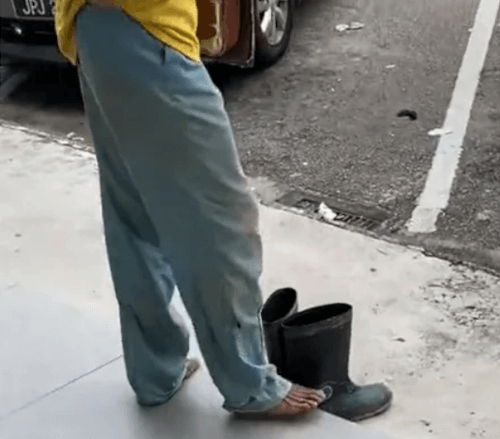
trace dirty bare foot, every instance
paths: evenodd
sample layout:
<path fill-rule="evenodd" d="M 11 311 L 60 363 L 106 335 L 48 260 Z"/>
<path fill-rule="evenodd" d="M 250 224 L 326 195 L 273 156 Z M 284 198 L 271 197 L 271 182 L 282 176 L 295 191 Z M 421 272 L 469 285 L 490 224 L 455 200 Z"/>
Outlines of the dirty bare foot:
<path fill-rule="evenodd" d="M 251 418 L 282 419 L 283 418 L 293 418 L 307 414 L 317 408 L 320 404 L 326 400 L 326 396 L 323 391 L 306 388 L 294 385 L 285 399 L 284 398 L 278 406 L 269 410 L 258 412 L 246 411 L 236 411 L 235 414 L 240 417 Z"/>
<path fill-rule="evenodd" d="M 320 403 L 324 400 L 320 392 L 311 389 L 299 387 L 294 387 L 287 397 L 283 400 L 278 408 L 274 410 L 275 414 L 281 413 L 291 415 L 298 415 L 307 413 L 317 408 Z"/>

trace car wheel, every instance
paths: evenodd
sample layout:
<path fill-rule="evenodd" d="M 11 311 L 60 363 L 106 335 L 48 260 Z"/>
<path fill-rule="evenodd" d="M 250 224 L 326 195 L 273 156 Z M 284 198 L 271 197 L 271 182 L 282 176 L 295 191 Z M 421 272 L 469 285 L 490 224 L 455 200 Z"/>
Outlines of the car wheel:
<path fill-rule="evenodd" d="M 291 35 L 293 24 L 293 16 L 295 0 L 255 0 L 256 20 L 255 19 L 256 33 L 256 67 L 267 67 L 273 64 L 283 55 L 287 48 Z"/>

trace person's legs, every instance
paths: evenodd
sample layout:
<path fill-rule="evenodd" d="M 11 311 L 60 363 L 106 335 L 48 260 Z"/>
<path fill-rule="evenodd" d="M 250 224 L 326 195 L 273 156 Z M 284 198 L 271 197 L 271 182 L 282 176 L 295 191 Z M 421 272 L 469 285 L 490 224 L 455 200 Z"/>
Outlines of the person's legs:
<path fill-rule="evenodd" d="M 107 203 L 113 207 L 109 216 L 115 238 L 108 238 L 109 259 L 115 259 L 114 277 L 122 312 L 122 324 L 138 327 L 125 342 L 131 354 L 128 360 L 138 388 L 147 388 L 148 397 L 167 394 L 178 385 L 188 344 L 180 326 L 168 314 L 168 293 L 158 287 L 163 268 L 154 267 L 158 247 L 161 251 L 161 258 L 169 261 L 182 297 L 194 325 L 201 349 L 214 382 L 225 398 L 224 407 L 229 410 L 263 410 L 277 405 L 290 391 L 290 383 L 277 375 L 274 367 L 267 362 L 260 319 L 262 300 L 259 282 L 261 271 L 261 243 L 258 231 L 258 209 L 248 190 L 246 181 L 238 159 L 230 125 L 221 96 L 202 64 L 196 64 L 158 42 L 133 21 L 120 12 L 89 7 L 78 16 L 77 29 L 81 73 L 95 102 L 94 108 L 88 107 L 90 119 L 96 118 L 106 125 L 108 132 L 96 149 L 107 150 L 109 142 L 123 172 L 116 175 L 111 191 L 104 185 L 103 194 L 112 196 Z M 149 365 L 134 375 L 134 365 L 142 361 Z M 99 138 L 99 131 L 93 128 L 94 137 Z M 143 313 L 143 319 L 137 319 L 138 310 Z M 142 302 L 149 293 L 154 298 Z"/>
<path fill-rule="evenodd" d="M 164 260 L 158 248 L 158 237 L 125 165 L 121 159 L 111 132 L 84 75 L 79 72 L 81 89 L 93 137 L 99 167 L 103 220 L 110 267 L 119 305 L 124 355 L 129 382 L 135 391 L 141 404 L 154 404 L 165 402 L 180 387 L 185 369 L 185 361 L 189 346 L 188 331 L 170 304 L 175 285 L 170 266 Z"/>

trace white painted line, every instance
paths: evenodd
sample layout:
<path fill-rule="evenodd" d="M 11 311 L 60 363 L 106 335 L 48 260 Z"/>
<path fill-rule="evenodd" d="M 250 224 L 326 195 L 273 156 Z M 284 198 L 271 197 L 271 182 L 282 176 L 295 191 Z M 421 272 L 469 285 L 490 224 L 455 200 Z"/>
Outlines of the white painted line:
<path fill-rule="evenodd" d="M 481 72 L 483 68 L 500 5 L 500 0 L 481 0 L 476 14 L 474 26 L 471 33 L 443 126 L 445 130 L 452 130 L 451 133 L 441 136 L 425 186 L 410 220 L 407 225 L 409 231 L 415 233 L 430 233 L 436 231 L 436 224 L 439 214 L 447 207 L 466 132 Z"/>

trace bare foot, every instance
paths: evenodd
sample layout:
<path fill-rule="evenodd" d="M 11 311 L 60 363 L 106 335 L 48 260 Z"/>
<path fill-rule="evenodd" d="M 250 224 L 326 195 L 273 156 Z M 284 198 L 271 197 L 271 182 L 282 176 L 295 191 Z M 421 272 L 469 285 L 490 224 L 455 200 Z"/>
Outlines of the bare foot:
<path fill-rule="evenodd" d="M 323 402 L 325 398 L 319 391 L 300 387 L 294 387 L 286 398 L 283 400 L 278 408 L 274 409 L 275 414 L 282 413 L 280 414 L 296 416 L 297 415 L 305 414 L 317 408 L 319 404 Z"/>
<path fill-rule="evenodd" d="M 253 418 L 279 419 L 284 418 L 293 418 L 307 414 L 317 408 L 320 404 L 326 400 L 326 396 L 324 392 L 320 390 L 316 390 L 294 385 L 285 399 L 275 408 L 269 410 L 258 412 L 246 411 L 238 411 L 234 413 L 240 417 Z"/>

